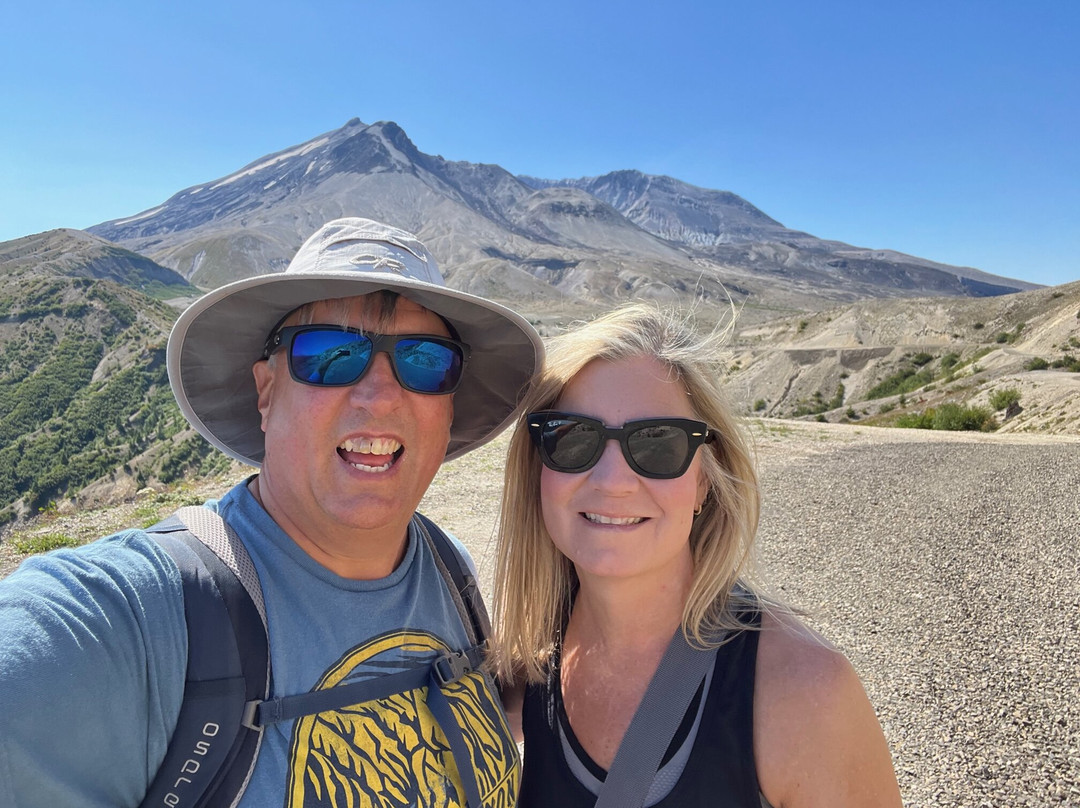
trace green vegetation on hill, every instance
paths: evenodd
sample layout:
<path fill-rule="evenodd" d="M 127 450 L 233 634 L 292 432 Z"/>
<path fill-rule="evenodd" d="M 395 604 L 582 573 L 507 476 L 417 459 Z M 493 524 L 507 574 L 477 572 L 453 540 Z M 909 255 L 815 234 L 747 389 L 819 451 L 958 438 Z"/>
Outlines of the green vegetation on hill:
<path fill-rule="evenodd" d="M 176 312 L 159 301 L 114 282 L 75 277 L 25 277 L 0 279 L 0 524 L 14 518 L 17 501 L 32 513 L 97 481 L 110 478 L 121 468 L 142 484 L 153 479 L 170 482 L 192 472 L 210 473 L 228 465 L 228 460 L 189 430 L 170 393 L 165 366 L 165 343 Z"/>
<path fill-rule="evenodd" d="M 905 414 L 898 417 L 895 423 L 896 427 L 958 431 L 993 431 L 998 425 L 990 410 L 984 407 L 966 406 L 953 402 L 946 402 L 937 407 L 929 408 L 921 412 Z"/>

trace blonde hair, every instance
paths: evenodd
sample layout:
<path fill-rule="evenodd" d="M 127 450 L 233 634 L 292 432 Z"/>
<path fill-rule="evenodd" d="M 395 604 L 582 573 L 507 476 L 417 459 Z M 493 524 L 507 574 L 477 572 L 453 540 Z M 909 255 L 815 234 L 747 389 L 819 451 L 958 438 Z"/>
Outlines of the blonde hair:
<path fill-rule="evenodd" d="M 530 682 L 540 681 L 546 676 L 548 661 L 570 612 L 576 577 L 572 563 L 555 547 L 546 530 L 540 504 L 541 460 L 529 437 L 525 414 L 555 405 L 566 385 L 589 363 L 597 359 L 616 361 L 645 356 L 665 364 L 687 391 L 695 416 L 717 432 L 718 439 L 701 447 L 702 466 L 709 488 L 702 510 L 694 520 L 689 537 L 693 561 L 693 578 L 681 622 L 688 642 L 699 647 L 715 646 L 726 631 L 745 628 L 739 617 L 762 606 L 763 598 L 744 580 L 760 515 L 757 477 L 749 447 L 721 386 L 723 348 L 729 329 L 715 329 L 703 336 L 694 329 L 692 315 L 640 304 L 617 309 L 551 341 L 545 366 L 530 388 L 508 450 L 498 536 L 498 554 L 494 596 L 495 638 L 491 665 L 498 676 L 506 680 L 523 675 Z"/>

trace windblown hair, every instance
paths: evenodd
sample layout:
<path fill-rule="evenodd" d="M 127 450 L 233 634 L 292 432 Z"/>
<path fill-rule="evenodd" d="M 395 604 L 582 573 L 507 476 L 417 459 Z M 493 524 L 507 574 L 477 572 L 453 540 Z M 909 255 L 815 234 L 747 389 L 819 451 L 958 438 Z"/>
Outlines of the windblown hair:
<path fill-rule="evenodd" d="M 727 631 L 745 628 L 739 616 L 768 604 L 745 579 L 760 515 L 757 476 L 749 447 L 721 386 L 723 350 L 730 329 L 716 329 L 702 336 L 694 328 L 691 315 L 648 305 L 633 305 L 611 312 L 551 341 L 545 366 L 527 395 L 509 447 L 498 536 L 498 558 L 494 594 L 495 638 L 492 669 L 505 682 L 522 676 L 534 683 L 546 677 L 549 659 L 569 615 L 577 578 L 572 563 L 555 547 L 545 527 L 540 502 L 541 460 L 526 427 L 526 413 L 555 406 L 566 385 L 591 361 L 650 357 L 666 365 L 688 394 L 695 416 L 717 432 L 718 439 L 701 447 L 702 467 L 708 481 L 708 492 L 701 513 L 694 519 L 689 538 L 693 562 L 693 578 L 681 622 L 688 642 L 697 647 L 718 645 Z"/>

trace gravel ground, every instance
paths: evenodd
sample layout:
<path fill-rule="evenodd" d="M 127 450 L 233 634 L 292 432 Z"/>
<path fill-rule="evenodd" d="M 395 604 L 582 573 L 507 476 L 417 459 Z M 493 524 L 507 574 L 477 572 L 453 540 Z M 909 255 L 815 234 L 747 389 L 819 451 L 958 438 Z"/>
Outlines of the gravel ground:
<path fill-rule="evenodd" d="M 801 456 L 781 451 L 761 452 L 764 507 L 760 543 L 762 565 L 777 592 L 811 612 L 810 622 L 844 650 L 860 673 L 889 741 L 906 806 L 1080 806 L 1080 564 L 1077 549 L 1080 520 L 1080 443 L 985 439 L 969 442 L 916 433 L 926 440 L 889 442 L 892 431 L 860 430 L 863 434 L 847 443 L 833 441 Z"/>
<path fill-rule="evenodd" d="M 753 425 L 764 503 L 759 545 L 762 573 L 775 593 L 809 612 L 808 622 L 844 650 L 860 673 L 890 743 L 905 806 L 1080 806 L 1080 506 L 1080 441 L 1074 438 L 965 434 L 767 421 Z M 463 539 L 478 561 L 482 585 L 489 593 L 493 564 L 491 554 L 506 436 L 444 467 L 421 508 Z M 51 519 L 40 531 L 85 531 L 87 519 L 100 534 L 131 522 L 130 508 L 80 515 L 82 527 L 65 517 Z M 16 561 L 9 541 L 0 544 L 0 576 Z"/>

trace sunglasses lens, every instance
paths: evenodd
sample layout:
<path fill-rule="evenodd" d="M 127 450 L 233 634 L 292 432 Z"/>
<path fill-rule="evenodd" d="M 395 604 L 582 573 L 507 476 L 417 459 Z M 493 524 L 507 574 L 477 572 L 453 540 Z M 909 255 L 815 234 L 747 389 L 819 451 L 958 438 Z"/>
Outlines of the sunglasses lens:
<path fill-rule="evenodd" d="M 607 440 L 616 440 L 620 443 L 624 457 L 635 472 L 643 476 L 656 479 L 673 479 L 685 473 L 698 446 L 710 439 L 707 426 L 700 422 L 682 418 L 660 418 L 626 422 L 622 428 L 606 427 L 598 419 L 553 411 L 540 411 L 529 415 L 530 436 L 539 449 L 542 461 L 548 468 L 565 473 L 579 473 L 587 471 L 597 463 Z"/>
<path fill-rule="evenodd" d="M 679 427 L 668 425 L 654 425 L 637 429 L 627 437 L 626 442 L 630 455 L 640 468 L 649 474 L 664 476 L 676 476 L 681 473 L 689 455 L 689 439 L 686 431 Z"/>
<path fill-rule="evenodd" d="M 398 339 L 394 350 L 395 364 L 399 379 L 403 386 L 413 391 L 423 393 L 448 393 L 453 391 L 460 382 L 464 363 L 462 352 L 454 345 L 418 338 Z"/>
<path fill-rule="evenodd" d="M 584 470 L 596 454 L 601 440 L 601 434 L 591 425 L 571 419 L 561 418 L 554 418 L 544 422 L 541 436 L 542 442 L 541 451 L 550 460 L 552 467 L 558 470 L 569 471 Z"/>
<path fill-rule="evenodd" d="M 295 333 L 289 357 L 292 371 L 297 378 L 309 384 L 322 385 L 346 385 L 356 381 L 366 369 L 372 354 L 372 343 L 367 337 L 349 332 L 330 330 L 312 330 Z"/>

